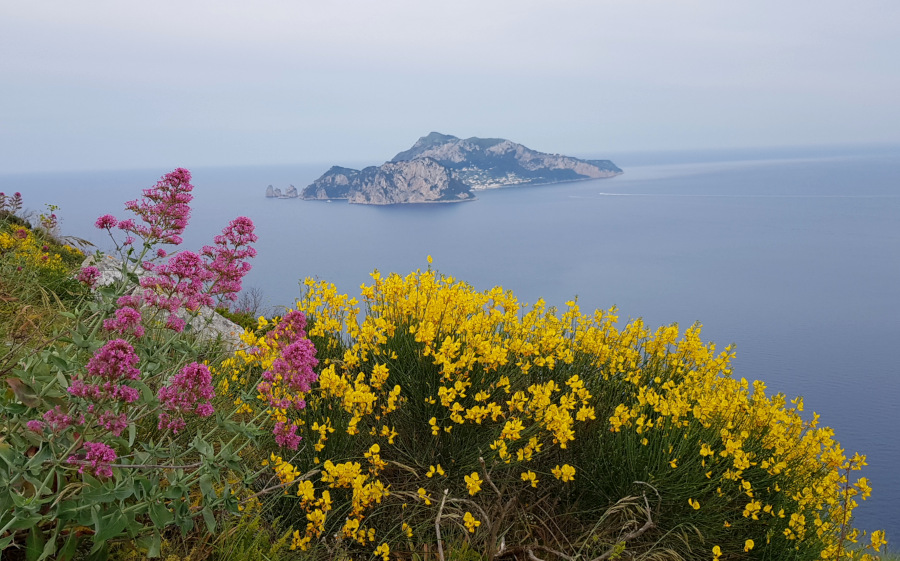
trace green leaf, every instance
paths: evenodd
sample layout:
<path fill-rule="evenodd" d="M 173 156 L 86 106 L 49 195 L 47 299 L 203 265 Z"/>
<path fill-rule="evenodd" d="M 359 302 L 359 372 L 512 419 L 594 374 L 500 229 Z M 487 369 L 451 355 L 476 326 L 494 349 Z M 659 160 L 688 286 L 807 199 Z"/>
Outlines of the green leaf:
<path fill-rule="evenodd" d="M 162 529 L 169 525 L 174 519 L 174 514 L 163 504 L 155 503 L 150 505 L 150 512 L 149 512 L 151 520 L 157 529 Z"/>
<path fill-rule="evenodd" d="M 205 474 L 200 477 L 199 481 L 199 485 L 204 498 L 204 502 L 209 502 L 215 499 L 216 495 L 212 478 L 209 474 Z"/>
<path fill-rule="evenodd" d="M 39 559 L 41 560 L 45 559 L 52 558 L 57 551 L 57 544 L 56 533 L 47 542 L 44 547 L 42 554 Z"/>
<path fill-rule="evenodd" d="M 108 558 L 108 545 L 106 541 L 100 542 L 97 541 L 95 535 L 94 541 L 94 545 L 85 561 L 106 561 Z"/>
<path fill-rule="evenodd" d="M 136 426 L 134 422 L 130 422 L 128 426 L 128 444 L 129 448 L 132 447 L 136 438 Z"/>
<path fill-rule="evenodd" d="M 101 520 L 101 526 L 93 538 L 94 542 L 105 542 L 108 540 L 119 536 L 127 525 L 127 519 L 119 510 L 113 510 L 108 517 Z"/>
<path fill-rule="evenodd" d="M 118 486 L 113 490 L 113 494 L 117 500 L 121 501 L 126 499 L 130 497 L 134 494 L 134 482 L 126 479 Z"/>
<path fill-rule="evenodd" d="M 53 366 L 54 366 L 60 370 L 64 371 L 69 368 L 69 362 L 60 356 L 56 354 L 50 354 L 49 359 Z"/>
<path fill-rule="evenodd" d="M 192 442 L 192 446 L 202 455 L 208 459 L 212 459 L 214 455 L 214 451 L 213 447 L 204 440 L 198 435 L 197 435 Z"/>
<path fill-rule="evenodd" d="M 46 541 L 42 531 L 40 530 L 39 526 L 35 525 L 31 529 L 26 539 L 26 544 L 25 553 L 26 561 L 37 561 L 42 555 Z"/>
<path fill-rule="evenodd" d="M 140 391 L 143 400 L 150 402 L 154 402 L 155 398 L 155 395 L 152 389 L 140 380 L 132 381 L 131 386 Z"/>
<path fill-rule="evenodd" d="M 202 509 L 201 513 L 203 517 L 207 527 L 207 529 L 210 534 L 214 534 L 216 529 L 216 522 L 215 517 L 211 509 L 207 506 Z"/>
<path fill-rule="evenodd" d="M 194 527 L 194 520 L 189 516 L 180 519 L 177 523 L 183 534 L 186 534 L 191 531 Z"/>
<path fill-rule="evenodd" d="M 148 548 L 147 557 L 150 558 L 155 558 L 160 556 L 161 544 L 161 534 L 156 530 L 151 538 L 150 544 Z"/>
<path fill-rule="evenodd" d="M 25 468 L 29 470 L 35 475 L 44 473 L 44 463 L 51 459 L 53 454 L 49 444 L 41 447 L 35 455 L 30 458 L 26 464 Z"/>
<path fill-rule="evenodd" d="M 28 407 L 35 408 L 39 406 L 41 402 L 36 392 L 27 384 L 18 378 L 8 377 L 5 381 L 11 388 L 16 399 Z"/>
<path fill-rule="evenodd" d="M 6 550 L 5 549 L 12 543 L 13 537 L 13 536 L 11 535 L 5 538 L 1 539 L 0 540 L 0 551 Z"/>
<path fill-rule="evenodd" d="M 78 548 L 79 539 L 74 532 L 71 532 L 65 543 L 59 552 L 57 557 L 57 561 L 72 561 Z"/>
<path fill-rule="evenodd" d="M 15 461 L 18 459 L 20 460 L 24 458 L 22 454 L 13 449 L 8 443 L 0 442 L 0 458 L 11 468 L 17 467 L 20 462 Z"/>
<path fill-rule="evenodd" d="M 67 389 L 69 386 L 69 382 L 68 380 L 62 372 L 58 371 L 56 375 L 58 381 L 60 385 L 63 389 Z"/>
<path fill-rule="evenodd" d="M 31 516 L 23 516 L 19 518 L 10 524 L 7 528 L 9 530 L 15 530 L 31 528 L 41 521 L 43 517 L 39 515 L 33 515 Z"/>

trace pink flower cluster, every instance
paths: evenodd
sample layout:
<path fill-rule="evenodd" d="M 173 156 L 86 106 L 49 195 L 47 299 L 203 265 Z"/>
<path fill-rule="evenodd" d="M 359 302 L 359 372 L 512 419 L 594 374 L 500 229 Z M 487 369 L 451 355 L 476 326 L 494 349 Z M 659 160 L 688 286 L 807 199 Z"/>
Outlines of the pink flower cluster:
<path fill-rule="evenodd" d="M 93 289 L 100 277 L 99 270 L 93 266 L 85 266 L 80 271 L 75 279 Z"/>
<path fill-rule="evenodd" d="M 141 323 L 141 312 L 135 307 L 124 305 L 116 310 L 115 314 L 115 318 L 109 318 L 104 320 L 103 325 L 104 329 L 117 332 L 124 335 L 132 334 L 136 337 L 143 337 L 145 330 Z"/>
<path fill-rule="evenodd" d="M 244 259 L 256 257 L 256 251 L 250 244 L 256 242 L 258 238 L 254 233 L 254 225 L 251 219 L 244 217 L 238 217 L 222 230 L 222 234 L 214 238 L 215 246 L 204 246 L 201 254 L 209 260 L 206 266 L 208 270 L 212 275 L 209 293 L 218 297 L 220 301 L 225 300 L 233 301 L 237 299 L 237 294 L 242 288 L 241 280 L 249 271 L 251 267 Z"/>
<path fill-rule="evenodd" d="M 297 426 L 291 422 L 283 422 L 279 421 L 276 425 L 273 431 L 275 438 L 276 444 L 283 447 L 286 447 L 292 450 L 297 450 L 302 437 L 296 434 Z"/>
<path fill-rule="evenodd" d="M 312 384 L 319 378 L 313 369 L 319 362 L 315 357 L 316 349 L 306 336 L 306 319 L 304 313 L 297 311 L 291 311 L 283 317 L 274 330 L 267 335 L 270 341 L 282 349 L 279 357 L 273 361 L 271 369 L 263 373 L 263 381 L 257 385 L 257 390 L 270 406 L 282 409 L 304 409 L 307 403 L 296 395 L 309 392 Z M 277 444 L 294 450 L 298 447 L 301 437 L 296 434 L 297 426 L 291 422 L 277 422 L 273 430 Z M 279 397 L 286 395 L 291 397 Z"/>
<path fill-rule="evenodd" d="M 274 330 L 269 333 L 270 340 L 277 341 L 281 349 L 280 356 L 273 361 L 271 369 L 263 373 L 263 381 L 258 384 L 257 389 L 272 407 L 302 409 L 306 404 L 304 400 L 295 397 L 291 399 L 281 398 L 276 395 L 303 393 L 310 392 L 311 384 L 319 378 L 313 369 L 319 362 L 315 357 L 316 350 L 312 342 L 307 339 L 305 330 L 306 320 L 303 313 L 295 310 L 285 315 Z M 280 387 L 282 391 L 275 391 L 276 386 Z"/>
<path fill-rule="evenodd" d="M 159 389 L 157 396 L 160 402 L 160 408 L 164 411 L 159 414 L 158 430 L 171 430 L 176 433 L 185 427 L 184 415 L 194 413 L 201 417 L 206 417 L 215 412 L 210 400 L 216 396 L 212 384 L 212 375 L 205 365 L 194 362 L 184 367 L 179 374 L 175 375 L 167 385 Z"/>
<path fill-rule="evenodd" d="M 14 214 L 22 209 L 22 197 L 21 193 L 17 192 L 12 196 L 8 196 L 4 193 L 0 191 L 0 211 L 5 211 Z"/>
<path fill-rule="evenodd" d="M 144 297 L 150 304 L 174 314 L 182 306 L 192 310 L 202 306 L 213 306 L 213 299 L 205 289 L 206 283 L 212 279 L 213 275 L 200 256 L 193 252 L 187 251 L 182 251 L 171 257 L 167 263 L 155 266 L 150 264 L 155 276 L 143 277 L 139 283 L 145 288 Z"/>
<path fill-rule="evenodd" d="M 99 477 L 111 477 L 113 474 L 110 464 L 116 460 L 117 456 L 116 452 L 112 448 L 105 444 L 97 442 L 85 442 L 83 447 L 86 451 L 86 454 L 72 455 L 67 459 L 67 463 L 79 465 L 78 473 L 83 473 L 85 467 L 90 466 L 92 473 Z"/>
<path fill-rule="evenodd" d="M 133 310 L 120 310 L 103 325 L 108 330 L 140 337 L 145 330 L 140 325 L 140 305 L 147 304 L 168 312 L 166 327 L 179 332 L 185 328 L 185 321 L 176 314 L 183 307 L 193 310 L 201 306 L 214 306 L 214 296 L 220 300 L 235 300 L 241 288 L 241 280 L 251 267 L 245 260 L 256 256 L 256 251 L 249 245 L 257 240 L 252 219 L 238 216 L 214 240 L 216 246 L 204 246 L 200 255 L 189 251 L 182 251 L 169 258 L 168 263 L 156 264 L 151 260 L 143 262 L 141 267 L 151 275 L 142 278 L 140 283 L 144 290 L 140 303 L 128 306 Z M 97 218 L 95 227 L 111 232 L 115 228 L 143 237 L 147 249 L 156 243 L 179 244 L 191 212 L 189 204 L 193 197 L 190 172 L 181 167 L 164 176 L 153 188 L 144 190 L 142 200 L 126 202 L 126 208 L 140 217 L 146 225 L 138 225 L 130 219 L 120 221 L 108 214 Z M 153 259 L 164 259 L 169 254 L 163 249 L 157 247 Z M 88 284 L 94 279 L 89 271 L 78 277 Z M 130 245 L 134 240 L 129 236 L 123 245 Z"/>
<path fill-rule="evenodd" d="M 66 391 L 73 396 L 78 397 L 88 402 L 87 413 L 94 416 L 97 425 L 117 436 L 128 426 L 128 420 L 125 412 L 117 412 L 120 408 L 139 400 L 140 394 L 138 390 L 125 384 L 126 380 L 138 380 L 141 372 L 135 367 L 139 359 L 130 344 L 120 338 L 108 342 L 95 353 L 86 366 L 87 376 L 74 378 Z M 56 424 L 64 427 L 71 424 L 71 417 L 60 412 L 47 411 L 44 416 L 44 420 L 52 424 L 55 418 Z"/>
<path fill-rule="evenodd" d="M 139 236 L 148 244 L 161 243 L 179 245 L 182 241 L 181 237 L 190 217 L 190 202 L 193 198 L 190 172 L 183 168 L 179 168 L 162 177 L 153 188 L 143 190 L 143 197 L 139 200 L 128 201 L 125 206 L 143 221 L 145 225 L 140 225 L 129 219 L 119 221 L 110 214 L 103 215 L 94 223 L 97 228 L 109 231 L 116 227 L 127 233 Z M 130 245 L 135 240 L 130 236 L 125 240 L 124 245 Z"/>

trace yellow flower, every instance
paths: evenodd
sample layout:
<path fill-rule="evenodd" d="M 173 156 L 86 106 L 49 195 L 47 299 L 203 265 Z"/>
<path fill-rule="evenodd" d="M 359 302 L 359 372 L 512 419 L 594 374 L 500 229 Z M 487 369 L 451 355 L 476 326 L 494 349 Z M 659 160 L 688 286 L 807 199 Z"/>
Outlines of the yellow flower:
<path fill-rule="evenodd" d="M 676 458 L 674 459 L 672 459 L 669 463 L 670 467 L 674 469 L 675 468 L 677 468 L 677 463 L 678 459 Z"/>
<path fill-rule="evenodd" d="M 480 478 L 477 472 L 472 472 L 472 474 L 464 477 L 465 482 L 467 486 L 469 494 L 473 496 L 481 490 L 481 484 L 484 482 Z"/>
<path fill-rule="evenodd" d="M 470 533 L 474 533 L 476 528 L 481 525 L 481 521 L 475 519 L 471 513 L 467 511 L 464 516 L 463 520 L 466 527 Z"/>
<path fill-rule="evenodd" d="M 754 548 L 754 542 L 752 539 L 748 539 L 745 541 L 744 552 L 748 552 Z"/>
<path fill-rule="evenodd" d="M 381 556 L 384 561 L 389 561 L 389 555 L 390 549 L 388 543 L 383 543 L 377 547 L 374 552 L 374 556 Z"/>
<path fill-rule="evenodd" d="M 697 501 L 691 498 L 689 498 L 688 502 L 691 507 L 695 510 L 699 510 L 700 508 L 700 503 Z"/>
<path fill-rule="evenodd" d="M 872 532 L 870 539 L 872 549 L 877 552 L 880 551 L 883 546 L 887 544 L 887 542 L 884 537 L 884 530 L 878 530 Z"/>
<path fill-rule="evenodd" d="M 563 464 L 563 467 L 557 466 L 551 470 L 553 474 L 556 478 L 566 482 L 573 480 L 576 472 L 575 468 L 567 464 Z"/>
<path fill-rule="evenodd" d="M 408 524 L 404 522 L 401 527 L 402 531 L 406 534 L 407 538 L 411 538 L 413 537 L 413 533 L 412 529 Z"/>
<path fill-rule="evenodd" d="M 722 554 L 720 546 L 717 545 L 712 548 L 712 552 L 714 556 L 712 561 L 717 561 L 720 557 Z"/>
<path fill-rule="evenodd" d="M 535 488 L 537 487 L 538 480 L 535 472 L 529 470 L 521 474 L 521 478 L 523 481 L 530 482 L 532 487 Z"/>
<path fill-rule="evenodd" d="M 424 500 L 425 505 L 431 505 L 431 502 L 429 498 L 425 489 L 423 488 L 419 488 L 417 492 L 420 498 Z"/>
<path fill-rule="evenodd" d="M 431 465 L 427 473 L 426 472 L 426 477 L 430 478 L 437 474 L 443 476 L 446 474 L 439 463 L 437 466 Z"/>

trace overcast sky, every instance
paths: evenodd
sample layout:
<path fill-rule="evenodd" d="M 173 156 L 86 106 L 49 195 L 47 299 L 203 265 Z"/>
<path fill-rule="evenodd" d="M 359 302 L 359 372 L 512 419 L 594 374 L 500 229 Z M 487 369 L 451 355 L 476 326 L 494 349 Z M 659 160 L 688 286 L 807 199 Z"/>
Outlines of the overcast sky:
<path fill-rule="evenodd" d="M 152 2 L 45 0 L 0 0 L 0 172 L 285 163 L 380 163 L 431 131 L 467 136 L 505 137 L 542 151 L 595 156 L 610 151 L 900 142 L 900 3 L 896 0 L 589 0 L 584 1 L 490 0 L 156 0 Z"/>

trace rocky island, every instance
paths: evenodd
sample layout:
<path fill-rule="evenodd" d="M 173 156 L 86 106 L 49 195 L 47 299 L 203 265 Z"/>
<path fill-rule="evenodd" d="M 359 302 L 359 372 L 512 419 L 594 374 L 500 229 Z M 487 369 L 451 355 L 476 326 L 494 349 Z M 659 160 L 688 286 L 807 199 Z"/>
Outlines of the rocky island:
<path fill-rule="evenodd" d="M 611 177 L 621 174 L 622 170 L 608 160 L 587 160 L 536 151 L 505 139 L 461 138 L 434 132 L 420 139 L 408 150 L 401 152 L 381 166 L 372 166 L 359 170 L 335 166 L 299 193 L 299 198 L 307 200 L 330 200 L 343 199 L 358 204 L 448 203 L 475 200 L 473 191 L 496 188 L 564 182 Z M 293 198 L 298 196 L 294 189 L 284 195 L 270 186 L 266 193 L 267 197 Z"/>

